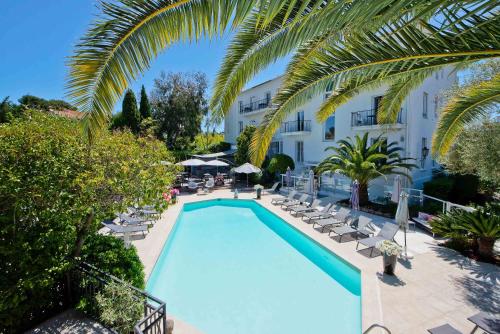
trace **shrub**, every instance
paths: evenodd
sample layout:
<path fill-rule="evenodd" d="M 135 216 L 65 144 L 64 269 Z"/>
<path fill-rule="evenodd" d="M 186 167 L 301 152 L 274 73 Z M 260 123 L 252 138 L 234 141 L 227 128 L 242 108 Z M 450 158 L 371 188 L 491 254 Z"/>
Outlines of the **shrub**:
<path fill-rule="evenodd" d="M 133 331 L 134 325 L 141 319 L 143 312 L 143 308 L 142 301 L 137 299 L 132 291 L 127 285 L 114 282 L 111 282 L 105 286 L 103 290 L 96 294 L 96 300 L 100 320 L 105 325 L 113 329 L 122 334 L 128 334 Z"/>
<path fill-rule="evenodd" d="M 122 239 L 111 236 L 97 234 L 91 236 L 87 239 L 82 251 L 82 260 L 91 264 L 103 271 L 119 278 L 138 288 L 144 288 L 145 284 L 145 278 L 143 270 L 143 265 L 134 246 L 126 248 Z"/>
<path fill-rule="evenodd" d="M 231 149 L 231 144 L 223 141 L 218 143 L 212 144 L 208 148 L 211 153 L 215 153 L 227 151 Z"/>
<path fill-rule="evenodd" d="M 423 188 L 424 194 L 444 200 L 448 200 L 454 185 L 454 180 L 449 177 L 438 177 L 424 183 Z"/>
<path fill-rule="evenodd" d="M 253 135 L 256 130 L 256 126 L 246 126 L 243 131 L 239 135 L 236 140 L 237 144 L 237 150 L 234 157 L 236 164 L 240 165 L 250 161 L 250 151 L 249 151 L 252 138 Z"/>
<path fill-rule="evenodd" d="M 281 174 L 285 173 L 288 167 L 290 167 L 293 171 L 295 167 L 293 159 L 289 156 L 285 154 L 275 154 L 270 160 L 267 169 L 270 173 L 277 173 Z"/>

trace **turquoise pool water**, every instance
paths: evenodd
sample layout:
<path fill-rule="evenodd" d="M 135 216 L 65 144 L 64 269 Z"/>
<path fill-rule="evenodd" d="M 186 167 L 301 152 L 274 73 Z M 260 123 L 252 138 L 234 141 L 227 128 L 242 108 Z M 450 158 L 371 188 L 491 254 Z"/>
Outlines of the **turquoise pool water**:
<path fill-rule="evenodd" d="M 254 201 L 224 199 L 199 202 L 185 205 L 166 243 L 147 283 L 147 291 L 164 300 L 167 305 L 167 313 L 191 324 L 206 334 L 272 334 L 305 334 L 361 333 L 361 294 L 360 272 L 312 240 Z"/>

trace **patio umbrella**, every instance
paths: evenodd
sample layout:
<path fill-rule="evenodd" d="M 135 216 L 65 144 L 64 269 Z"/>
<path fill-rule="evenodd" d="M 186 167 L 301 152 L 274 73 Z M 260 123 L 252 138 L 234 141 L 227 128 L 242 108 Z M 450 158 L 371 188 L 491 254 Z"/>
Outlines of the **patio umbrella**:
<path fill-rule="evenodd" d="M 354 180 L 352 184 L 351 191 L 351 195 L 350 199 L 353 211 L 354 210 L 359 210 L 359 182 L 356 180 Z"/>
<path fill-rule="evenodd" d="M 210 166 L 222 167 L 229 166 L 229 164 L 220 160 L 212 160 L 205 162 L 205 165 Z"/>
<path fill-rule="evenodd" d="M 286 172 L 285 178 L 286 180 L 287 186 L 289 189 L 291 182 L 291 169 L 288 165 Z"/>
<path fill-rule="evenodd" d="M 177 164 L 177 165 L 188 166 L 201 166 L 206 165 L 205 161 L 204 161 L 200 159 L 187 159 L 189 160 L 182 161 L 178 163 Z"/>
<path fill-rule="evenodd" d="M 310 170 L 309 173 L 309 192 L 310 194 L 314 194 L 314 174 L 313 170 Z"/>
<path fill-rule="evenodd" d="M 403 228 L 404 232 L 404 243 L 405 257 L 408 258 L 407 249 L 407 244 L 406 235 L 408 227 L 409 212 L 408 205 L 408 199 L 409 195 L 405 192 L 401 192 L 399 201 L 395 217 L 395 220 L 398 225 Z"/>
<path fill-rule="evenodd" d="M 247 188 L 248 186 L 248 174 L 258 173 L 262 170 L 261 169 L 249 163 L 246 163 L 238 167 L 234 168 L 234 172 L 237 173 L 242 173 L 247 174 Z"/>
<path fill-rule="evenodd" d="M 398 203 L 399 201 L 401 190 L 402 190 L 401 179 L 399 175 L 396 175 L 395 179 L 394 177 L 394 182 L 391 197 L 391 201 L 395 203 Z"/>

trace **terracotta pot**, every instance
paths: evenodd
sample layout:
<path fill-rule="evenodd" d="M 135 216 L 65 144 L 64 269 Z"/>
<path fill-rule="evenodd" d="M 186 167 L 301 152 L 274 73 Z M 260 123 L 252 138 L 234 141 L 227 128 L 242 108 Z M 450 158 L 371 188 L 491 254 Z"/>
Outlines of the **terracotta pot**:
<path fill-rule="evenodd" d="M 394 275 L 395 269 L 397 262 L 397 255 L 389 255 L 383 254 L 383 259 L 384 273 L 390 275 Z"/>

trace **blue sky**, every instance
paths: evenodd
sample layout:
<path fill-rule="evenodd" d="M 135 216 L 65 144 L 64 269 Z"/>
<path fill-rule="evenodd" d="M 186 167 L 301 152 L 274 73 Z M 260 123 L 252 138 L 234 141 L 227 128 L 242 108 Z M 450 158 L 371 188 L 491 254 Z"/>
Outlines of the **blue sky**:
<path fill-rule="evenodd" d="M 83 34 L 98 12 L 95 0 L 1 0 L 3 13 L 0 22 L 0 100 L 9 95 L 13 102 L 26 93 L 49 99 L 65 99 L 66 58 L 71 54 L 74 45 Z M 177 44 L 161 54 L 147 73 L 132 84 L 132 89 L 137 92 L 142 83 L 148 91 L 152 89 L 154 79 L 162 71 L 202 71 L 206 73 L 211 87 L 229 40 L 228 35 L 221 39 L 190 44 Z M 285 62 L 278 62 L 255 77 L 247 86 L 253 85 L 281 74 L 285 67 Z M 121 100 L 114 109 L 120 109 Z"/>

